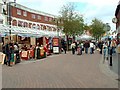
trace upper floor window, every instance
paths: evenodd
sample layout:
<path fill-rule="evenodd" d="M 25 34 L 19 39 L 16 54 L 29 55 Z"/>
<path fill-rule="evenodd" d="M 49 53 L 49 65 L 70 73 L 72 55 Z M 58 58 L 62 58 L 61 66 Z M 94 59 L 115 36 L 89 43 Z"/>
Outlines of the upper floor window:
<path fill-rule="evenodd" d="M 35 14 L 32 14 L 32 18 L 35 19 Z"/>
<path fill-rule="evenodd" d="M 21 15 L 21 10 L 17 9 L 17 14 L 20 15 Z"/>
<path fill-rule="evenodd" d="M 41 16 L 39 15 L 37 16 L 38 20 L 41 20 Z"/>
<path fill-rule="evenodd" d="M 27 16 L 27 12 L 25 10 L 23 13 L 23 16 Z"/>
<path fill-rule="evenodd" d="M 52 18 L 49 18 L 49 21 L 52 22 Z"/>
<path fill-rule="evenodd" d="M 46 20 L 44 21 L 48 21 L 48 17 L 43 18 Z"/>

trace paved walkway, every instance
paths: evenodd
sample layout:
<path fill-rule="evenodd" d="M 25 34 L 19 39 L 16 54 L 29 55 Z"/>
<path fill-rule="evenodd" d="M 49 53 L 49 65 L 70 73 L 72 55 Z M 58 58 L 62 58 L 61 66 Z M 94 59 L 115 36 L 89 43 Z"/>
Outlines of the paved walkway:
<path fill-rule="evenodd" d="M 120 63 L 119 58 L 120 60 L 120 54 L 116 54 L 118 53 L 112 55 L 113 59 L 113 64 L 110 68 L 109 66 L 110 70 L 112 70 L 114 73 L 119 74 L 119 70 L 118 72 L 119 69 L 117 68 L 120 68 Z"/>
<path fill-rule="evenodd" d="M 104 72 L 106 69 L 101 66 L 105 64 L 101 64 L 100 62 L 101 58 L 101 55 L 97 53 L 96 53 L 92 55 L 88 54 L 84 54 L 81 56 L 75 55 L 71 55 L 70 51 L 69 53 L 65 54 L 56 55 L 50 56 L 47 58 L 40 60 L 34 62 L 34 61 L 23 62 L 12 67 L 8 67 L 5 65 L 3 65 L 2 70 L 2 87 L 5 88 L 118 88 L 118 82 L 115 77 L 107 76 L 109 75 L 105 74 L 110 72 Z"/>

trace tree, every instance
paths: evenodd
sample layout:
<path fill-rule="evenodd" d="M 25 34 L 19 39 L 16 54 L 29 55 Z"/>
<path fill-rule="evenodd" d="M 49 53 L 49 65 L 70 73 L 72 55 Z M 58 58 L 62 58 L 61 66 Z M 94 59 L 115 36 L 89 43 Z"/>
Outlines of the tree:
<path fill-rule="evenodd" d="M 95 19 L 92 20 L 91 28 L 91 32 L 94 38 L 95 37 L 97 39 L 98 39 L 105 33 L 104 28 L 104 23 L 101 21 L 95 18 Z"/>
<path fill-rule="evenodd" d="M 82 33 L 83 31 L 84 22 L 83 17 L 76 12 L 75 11 L 75 7 L 73 3 L 69 3 L 66 5 L 64 5 L 60 11 L 60 14 L 62 15 L 60 15 L 63 21 L 63 28 L 64 26 L 63 32 L 67 35 L 73 35 L 71 36 L 77 35 Z"/>

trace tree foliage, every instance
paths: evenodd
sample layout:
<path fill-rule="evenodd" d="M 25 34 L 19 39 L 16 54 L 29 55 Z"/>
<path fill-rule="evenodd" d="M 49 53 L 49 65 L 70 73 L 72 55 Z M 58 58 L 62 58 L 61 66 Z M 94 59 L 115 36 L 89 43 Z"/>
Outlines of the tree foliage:
<path fill-rule="evenodd" d="M 101 21 L 95 18 L 95 19 L 92 20 L 91 27 L 91 32 L 94 38 L 95 37 L 97 39 L 98 39 L 105 33 L 104 28 L 104 23 Z"/>
<path fill-rule="evenodd" d="M 73 3 L 69 3 L 66 5 L 64 5 L 60 11 L 61 17 L 63 21 L 63 26 L 64 28 L 63 32 L 67 35 L 77 35 L 82 33 L 83 31 L 84 21 L 82 16 L 75 12 L 75 7 Z"/>

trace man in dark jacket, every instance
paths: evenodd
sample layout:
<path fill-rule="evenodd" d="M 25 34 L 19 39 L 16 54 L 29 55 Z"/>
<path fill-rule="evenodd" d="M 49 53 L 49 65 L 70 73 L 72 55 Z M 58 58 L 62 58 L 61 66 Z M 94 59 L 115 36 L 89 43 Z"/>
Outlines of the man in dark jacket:
<path fill-rule="evenodd" d="M 87 41 L 84 43 L 85 53 L 88 54 L 88 50 L 90 46 L 90 43 Z"/>
<path fill-rule="evenodd" d="M 6 61 L 8 62 L 8 66 L 10 66 L 11 56 L 10 45 L 8 41 L 5 46 L 5 52 L 7 59 Z M 6 64 L 7 64 L 7 63 L 6 62 Z"/>

